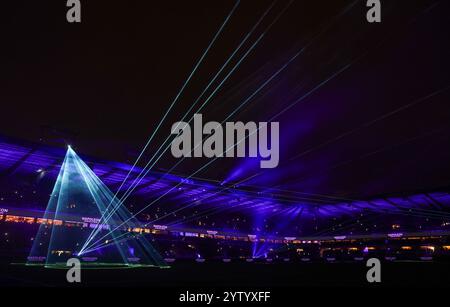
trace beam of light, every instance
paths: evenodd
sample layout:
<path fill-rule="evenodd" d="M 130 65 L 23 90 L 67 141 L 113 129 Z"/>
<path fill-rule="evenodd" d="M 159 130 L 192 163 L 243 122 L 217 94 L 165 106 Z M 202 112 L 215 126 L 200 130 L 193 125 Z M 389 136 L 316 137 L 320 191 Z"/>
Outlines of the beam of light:
<path fill-rule="evenodd" d="M 241 108 L 245 105 L 255 96 L 266 86 L 284 70 L 305 50 L 303 48 L 293 56 L 280 68 L 267 80 L 261 85 L 244 101 L 232 112 L 226 118 L 222 123 L 229 119 L 231 117 Z M 135 215 L 139 214 L 151 205 L 156 201 L 160 199 L 164 196 L 171 192 L 174 188 L 178 187 L 181 183 L 175 186 L 168 191 L 156 200 L 151 203 L 145 207 L 137 213 Z M 192 174 L 185 179 L 189 179 L 194 176 L 198 173 L 203 170 L 213 162 L 219 158 L 217 157 Z M 224 154 L 231 150 L 241 142 L 247 138 L 243 138 L 237 143 L 232 146 L 222 153 Z M 182 161 L 186 158 L 182 158 L 171 170 L 178 165 Z M 198 145 L 192 149 L 191 152 L 196 148 L 200 145 Z M 219 124 L 216 129 L 221 125 Z M 254 131 L 253 133 L 258 131 L 258 130 Z M 84 246 L 88 246 L 87 244 Z"/>
<path fill-rule="evenodd" d="M 235 188 L 231 186 L 228 186 L 221 189 L 209 194 L 209 195 L 199 199 L 191 201 L 186 202 L 183 206 L 168 213 L 148 223 L 152 223 L 161 220 L 174 214 L 185 209 L 197 206 L 196 203 L 212 198 L 217 195 L 231 189 L 234 191 L 240 191 L 247 192 L 244 190 L 240 190 Z M 298 197 L 294 199 L 289 199 L 277 198 L 277 201 L 297 203 L 302 200 L 312 201 L 329 204 L 329 201 L 324 200 L 311 197 L 308 198 L 304 197 Z M 269 198 L 262 196 L 256 196 L 253 198 L 262 199 L 269 199 Z"/>
<path fill-rule="evenodd" d="M 361 126 L 346 132 L 338 136 L 320 144 L 312 148 L 294 156 L 294 157 L 290 158 L 290 161 L 294 160 L 321 148 L 341 139 L 353 134 L 361 130 L 369 127 L 392 116 L 404 111 L 421 103 L 429 100 L 429 99 L 446 91 L 450 88 L 450 85 L 446 87 L 420 98 L 408 104 L 404 105 L 377 118 L 373 120 L 367 122 L 362 125 Z"/>
<path fill-rule="evenodd" d="M 269 26 L 266 30 L 266 31 L 261 35 L 260 40 L 265 34 L 272 26 L 281 16 L 285 11 L 292 3 L 294 1 L 290 1 L 289 3 L 275 19 Z M 243 44 L 260 22 L 262 19 L 268 12 L 273 5 L 273 2 L 270 8 L 266 11 L 258 22 L 244 40 L 238 48 L 239 49 L 242 44 Z M 356 1 L 354 2 L 346 8 L 339 14 L 336 16 L 338 17 L 346 13 L 350 8 L 354 6 L 354 4 L 358 1 Z M 160 156 L 150 168 L 152 168 L 155 164 L 160 159 L 162 155 L 160 155 Z M 319 33 L 310 43 L 310 44 L 319 36 L 321 35 Z M 200 109 L 206 104 L 211 96 L 210 96 Z M 162 146 L 164 146 L 164 144 L 159 148 L 157 153 L 159 152 Z M 182 162 L 182 160 L 178 162 L 180 163 L 175 164 L 178 165 Z M 145 177 L 148 172 L 148 170 L 145 175 L 142 177 Z M 227 119 L 233 115 L 232 113 Z M 224 67 L 221 67 L 223 68 L 219 71 L 222 71 Z M 228 60 L 227 62 L 224 66 L 229 62 Z M 217 74 L 216 76 L 213 80 L 218 76 Z M 193 106 L 189 109 L 191 110 L 193 107 Z M 166 173 L 170 173 L 170 169 L 169 171 Z M 176 166 L 171 169 L 171 170 L 175 168 Z M 194 106 L 197 102 L 197 100 L 195 104 L 194 102 Z M 163 154 L 166 152 L 164 151 L 162 154 Z M 199 98 L 202 96 L 201 94 Z M 139 182 L 136 184 L 139 184 L 140 180 Z M 125 200 L 127 196 L 125 196 Z M 257 43 L 259 41 L 258 39 Z M 237 112 L 237 111 L 238 110 L 234 111 Z M 185 118 L 184 116 L 183 120 Z M 235 52 L 237 51 L 236 49 Z M 211 84 L 213 81 L 210 83 Z M 217 91 L 218 87 L 216 90 Z M 205 90 L 204 93 L 206 90 L 205 88 Z M 166 141 L 168 140 L 167 138 Z M 123 197 L 122 200 L 123 202 Z"/>
<path fill-rule="evenodd" d="M 250 180 L 261 175 L 262 172 L 255 174 L 239 182 L 238 184 L 242 184 L 242 183 Z M 431 94 L 428 96 L 433 96 L 449 89 L 449 85 L 446 86 L 446 87 Z M 352 7 L 356 4 L 357 0 L 350 5 L 349 6 L 344 12 L 346 12 Z M 377 45 L 380 46 L 386 41 L 387 41 L 388 37 L 386 37 Z M 348 65 L 351 65 L 367 54 L 367 53 L 361 56 L 354 61 L 350 64 Z M 411 21 L 407 24 L 411 24 L 415 22 L 419 17 L 419 16 Z M 289 109 L 298 102 L 294 102 L 293 105 L 286 106 L 288 110 Z M 433 9 L 436 5 L 434 4 L 429 7 L 429 9 Z M 425 10 L 422 14 L 426 13 L 429 10 Z M 392 36 L 394 32 L 393 32 L 389 34 Z M 283 114 L 286 110 L 282 110 Z M 427 100 L 427 97 L 422 98 Z M 341 15 L 343 14 L 338 14 Z"/>
<path fill-rule="evenodd" d="M 249 102 L 255 96 L 269 83 L 282 71 L 304 50 L 302 49 L 303 50 L 298 53 L 292 58 L 281 68 L 265 82 L 251 95 L 235 109 L 232 113 L 228 115 L 226 119 L 222 121 L 222 123 L 216 127 L 216 129 L 227 120 L 232 117 L 235 113 Z M 181 159 L 175 164 L 175 165 L 162 176 L 162 178 L 168 174 L 173 170 L 181 163 L 186 159 L 185 157 Z M 170 146 L 171 145 L 167 146 L 165 150 L 152 165 L 150 168 L 154 166 L 159 160 L 162 156 L 170 147 Z M 201 145 L 197 144 L 189 153 L 191 153 L 197 148 Z M 144 178 L 147 175 L 150 170 L 149 170 L 144 174 Z M 191 121 L 192 119 L 194 117 L 191 117 Z M 187 177 L 190 178 L 192 177 Z"/>
<path fill-rule="evenodd" d="M 125 200 L 130 195 L 141 181 L 148 173 L 153 166 L 160 160 L 163 154 L 167 151 L 170 146 L 168 146 L 164 151 L 156 160 L 150 167 L 150 168 L 138 182 L 135 187 L 131 190 L 130 194 L 126 195 Z M 311 40 L 300 52 L 301 53 L 317 39 L 333 24 L 331 22 Z M 265 34 L 282 15 L 293 2 L 292 0 L 278 15 L 275 19 L 261 36 L 260 40 Z M 347 6 L 345 9 L 332 19 L 332 22 L 339 18 L 351 9 L 358 1 L 354 1 L 354 2 Z M 171 169 L 167 171 L 165 175 L 162 176 L 162 178 L 176 168 L 179 164 L 183 162 L 185 158 L 183 158 L 175 164 Z M 171 137 L 169 136 L 164 143 L 158 150 L 156 154 L 157 154 L 167 141 Z M 236 110 L 226 118 L 222 123 L 235 114 Z M 191 153 L 200 145 L 196 145 L 190 152 Z M 245 105 L 247 101 L 242 104 L 237 108 L 240 109 L 244 105 Z M 207 100 L 197 112 L 202 109 L 202 107 L 209 101 Z M 149 163 L 145 166 L 147 167 Z M 122 197 L 122 201 L 124 200 Z M 217 91 L 218 87 L 216 90 Z"/>
<path fill-rule="evenodd" d="M 58 253 L 58 251 L 68 251 L 76 256 L 82 256 L 78 248 L 80 243 L 86 238 L 88 233 L 71 230 L 69 227 L 59 227 L 55 222 L 64 220 L 64 216 L 96 216 L 101 214 L 113 195 L 86 164 L 81 160 L 73 150 L 69 147 L 67 151 L 52 192 L 48 205 L 44 214 L 45 222 L 41 223 L 28 258 L 28 263 L 45 261 L 45 266 L 50 267 L 70 257 L 69 253 Z M 128 264 L 130 260 L 126 254 L 126 248 L 132 246 L 139 258 L 139 262 L 153 264 L 160 266 L 165 265 L 164 261 L 143 237 L 139 242 L 132 241 L 122 246 L 114 245 L 118 251 L 108 256 L 110 260 L 120 259 L 121 263 Z M 127 217 L 125 209 L 122 208 L 115 217 L 120 220 Z M 115 242 L 114 238 L 118 236 L 120 232 L 112 233 L 112 242 Z M 53 220 L 51 228 L 48 221 Z"/>
<path fill-rule="evenodd" d="M 58 220 L 58 215 L 61 209 L 61 201 L 62 191 L 66 188 L 67 184 L 68 167 L 70 156 L 71 149 L 69 145 L 69 149 L 64 161 L 62 170 L 60 186 L 59 189 L 56 203 L 56 207 L 54 213 L 53 220 Z M 49 242 L 47 252 L 46 265 L 50 265 L 49 260 L 51 255 L 51 251 L 54 244 L 55 235 L 55 231 L 56 227 L 52 226 Z M 39 238 L 35 238 L 35 242 L 32 244 L 41 244 Z M 53 194 L 52 197 L 56 197 Z M 51 200 L 48 202 L 51 203 Z"/>
<path fill-rule="evenodd" d="M 231 117 L 241 108 L 246 104 L 264 88 L 268 84 L 284 70 L 302 53 L 304 49 L 298 52 L 293 56 L 280 68 L 267 80 L 253 93 L 243 102 L 231 113 L 229 115 L 224 121 L 228 120 Z M 141 213 L 146 209 L 176 188 L 182 183 L 179 183 L 173 187 L 161 196 L 137 212 L 134 216 L 135 216 Z M 205 169 L 219 158 L 217 157 L 207 163 L 185 179 L 189 179 Z M 222 153 L 225 154 L 231 150 L 243 141 L 249 136 L 258 131 L 259 129 L 253 132 L 246 137 L 241 139 L 238 143 L 234 144 Z M 200 145 L 197 145 L 191 152 L 197 147 Z M 221 125 L 219 124 L 216 129 Z M 97 241 L 101 240 L 103 237 Z M 184 158 L 181 160 L 180 161 L 184 160 Z"/>
<path fill-rule="evenodd" d="M 145 238 L 141 238 L 140 242 L 132 241 L 125 245 L 119 245 L 118 238 L 121 236 L 119 232 L 113 232 L 112 236 L 111 245 L 114 245 L 118 251 L 120 253 L 124 263 L 129 264 L 128 255 L 127 257 L 126 252 L 133 248 L 135 254 L 141 259 L 141 261 L 159 266 L 164 266 L 166 265 L 162 258 Z M 84 162 L 78 157 L 75 162 L 79 171 L 82 175 L 100 213 L 104 212 L 106 205 L 114 195 L 106 186 Z M 122 221 L 132 215 L 125 207 L 121 206 L 115 213 L 112 219 L 116 221 Z M 135 219 L 133 219 L 127 223 L 126 228 L 131 228 L 140 227 L 140 223 Z M 82 255 L 86 253 L 81 251 L 77 254 Z"/>
<path fill-rule="evenodd" d="M 94 248 L 90 249 L 87 249 L 83 251 L 83 255 L 87 255 L 94 252 L 98 251 L 107 247 L 113 246 L 117 244 L 120 244 L 127 241 L 131 239 L 135 239 L 137 236 L 137 234 L 129 233 L 125 233 L 115 238 L 115 241 L 111 242 L 103 243 Z M 140 234 L 139 235 L 142 239 L 143 235 Z M 122 238 L 125 236 L 127 236 L 127 238 Z"/>
<path fill-rule="evenodd" d="M 256 254 L 257 246 L 257 240 L 254 240 L 256 241 L 252 243 L 252 258 L 257 258 Z"/>
<path fill-rule="evenodd" d="M 198 104 L 200 100 L 209 89 L 229 63 L 252 34 L 272 8 L 276 1 L 274 1 L 244 38 L 213 78 L 211 80 L 207 86 L 197 98 L 176 126 L 175 130 L 179 127 L 179 123 L 184 121 L 194 107 Z M 170 147 L 170 145 L 158 156 L 158 154 L 170 139 L 173 135 L 169 135 L 141 172 L 135 179 L 132 184 L 127 190 L 121 199 L 123 203 L 139 184 L 142 180 L 150 171 L 153 167 Z M 200 107 L 195 113 L 199 113 L 209 102 L 221 87 L 249 54 L 263 38 L 268 29 L 262 34 L 259 37 L 235 65 Z M 159 158 L 149 167 L 152 161 L 157 157 Z M 193 120 L 193 115 L 188 122 L 189 123 Z"/>
<path fill-rule="evenodd" d="M 122 197 L 121 197 L 118 206 L 126 200 L 140 183 L 143 179 L 150 171 L 152 167 L 156 164 L 156 162 L 152 164 L 149 169 L 148 167 L 167 141 L 167 138 L 163 145 L 161 145 L 157 151 L 144 167 L 139 174 L 134 180 Z M 203 92 L 197 99 L 196 104 L 221 72 L 231 60 L 252 33 L 249 33 L 246 38 L 235 51 L 225 64 L 223 65 L 221 69 Z M 129 175 L 129 174 L 122 183 L 118 190 L 116 194 L 120 191 L 122 187 Z M 113 209 L 109 216 L 108 215 L 105 219 L 106 223 L 110 218 L 114 211 Z M 248 54 L 248 52 L 238 63 L 235 67 L 237 68 L 242 61 Z M 93 238 L 98 232 L 98 230 L 94 230 L 96 231 L 91 234 Z M 142 173 L 148 168 L 148 169 L 142 177 Z M 155 131 L 149 141 L 154 137 Z M 260 23 L 262 18 L 255 27 Z M 88 241 L 92 240 L 91 236 Z M 265 16 L 269 10 L 263 15 Z M 255 48 L 255 44 L 251 49 Z M 139 180 L 136 184 L 136 182 L 139 178 Z M 147 143 L 146 148 L 149 143 Z M 179 97 L 177 96 L 176 100 Z M 188 78 L 192 77 L 192 75 Z M 164 120 L 165 116 L 164 118 L 161 120 Z M 161 155 L 165 153 L 163 152 Z M 187 117 L 187 112 L 186 115 Z"/>
<path fill-rule="evenodd" d="M 450 89 L 450 85 L 449 85 L 441 89 L 435 91 L 408 104 L 402 106 L 396 109 L 374 119 L 369 121 L 358 127 L 343 133 L 338 136 L 328 140 L 301 153 L 296 155 L 287 161 L 292 161 L 332 143 L 344 138 L 357 132 L 361 130 L 369 127 L 394 115 L 408 109 L 421 103 L 427 101 L 431 98 L 444 92 Z M 269 120 L 270 121 L 282 114 L 311 94 L 310 92 L 295 101 Z M 261 175 L 267 171 L 261 171 L 240 181 L 236 184 L 241 184 L 257 177 Z M 349 64 L 337 73 L 338 74 L 349 67 Z M 323 82 L 327 82 L 332 79 L 328 79 Z M 336 75 L 335 73 L 331 78 Z M 316 87 L 313 91 L 318 88 Z M 320 87 L 323 83 L 319 85 Z"/>
<path fill-rule="evenodd" d="M 210 101 L 217 92 L 239 66 L 242 62 L 257 45 L 276 22 L 284 13 L 293 1 L 290 1 L 287 6 L 283 9 L 253 44 L 225 77 L 216 88 L 209 96 L 195 113 L 199 113 Z M 137 187 L 140 183 L 167 151 L 170 147 L 169 144 L 159 156 L 157 155 L 170 139 L 173 135 L 169 135 L 157 151 L 131 185 L 127 190 L 121 199 L 123 203 Z M 190 112 L 200 100 L 209 88 L 221 73 L 235 55 L 252 34 L 276 2 L 275 0 L 265 12 L 235 50 L 219 71 L 185 114 L 183 118 L 179 121 L 184 121 Z M 163 177 L 172 171 L 179 163 L 164 174 Z M 188 124 L 193 120 L 193 115 L 188 122 Z M 179 127 L 179 122 L 177 126 L 175 129 Z M 157 160 L 152 163 L 155 158 Z M 145 171 L 145 174 L 141 174 Z"/>
<path fill-rule="evenodd" d="M 163 155 L 170 147 L 170 144 L 166 148 L 153 163 L 149 168 L 149 164 L 153 161 L 153 158 L 149 161 L 137 178 L 134 180 L 132 185 L 128 189 L 123 196 L 119 201 L 121 203 L 125 202 L 132 193 L 138 186 L 145 177 L 151 170 L 156 163 L 160 160 Z M 209 97 L 206 102 L 208 102 L 211 97 L 216 93 L 219 88 L 239 65 L 256 45 L 262 37 L 262 35 L 259 40 L 253 44 L 253 45 L 241 59 L 227 76 L 216 89 Z M 153 157 L 155 158 L 158 153 L 167 142 L 171 136 L 169 136 L 166 140 L 160 147 L 156 153 Z M 110 216 L 105 218 L 105 222 L 109 220 Z M 111 215 L 115 212 L 113 211 L 109 214 Z M 207 104 L 205 102 L 202 107 Z M 141 175 L 145 170 L 145 172 L 141 177 Z M 169 173 L 173 168 L 167 172 Z M 191 117 L 191 121 L 192 119 L 194 117 Z M 167 173 L 166 174 L 161 177 L 164 177 Z"/>
<path fill-rule="evenodd" d="M 187 86 L 193 76 L 207 55 L 219 36 L 222 32 L 225 27 L 240 3 L 240 0 L 237 0 L 235 4 L 224 21 L 219 29 L 194 67 L 194 68 L 173 100 L 162 118 L 141 151 L 138 157 L 129 171 L 118 189 L 115 194 L 113 200 L 116 199 L 117 195 L 142 157 L 164 121 L 172 109 Z M 87 242 L 92 240 L 92 235 L 94 235 L 98 232 L 95 228 L 91 233 Z M 85 243 L 82 249 L 84 249 L 87 243 Z M 101 219 L 105 218 L 102 215 Z M 109 203 L 108 207 L 111 205 Z"/>
<path fill-rule="evenodd" d="M 295 105 L 305 99 L 319 88 L 347 69 L 352 65 L 348 64 L 341 69 L 330 77 L 322 82 L 300 98 L 296 100 L 274 116 L 268 120 L 270 122 L 272 121 L 282 114 L 287 111 Z M 227 120 L 231 117 L 242 107 L 259 91 L 272 79 L 269 79 L 256 91 L 249 97 L 236 109 L 230 114 L 227 117 L 221 124 Z M 261 129 L 261 126 L 255 130 L 235 144 L 233 145 L 235 146 L 249 137 Z M 237 185 L 239 185 L 242 183 L 262 174 L 264 172 L 260 172 L 239 182 Z M 173 166 L 167 173 L 169 173 L 181 163 L 185 158 L 183 158 Z M 304 51 L 303 47 L 302 50 L 295 55 L 291 60 L 291 61 Z M 191 150 L 191 154 L 199 145 L 198 144 Z M 224 154 L 231 149 L 227 149 L 227 150 L 221 154 Z M 216 160 L 218 158 L 214 158 L 212 162 Z M 196 175 L 198 171 L 194 173 L 194 177 Z M 186 178 L 188 179 L 193 176 L 193 175 Z M 281 69 L 286 66 L 286 63 Z M 226 189 L 225 187 L 222 191 Z M 291 62 L 289 61 L 287 64 Z M 276 74 L 280 72 L 278 71 Z M 215 127 L 218 128 L 219 126 Z"/>
<path fill-rule="evenodd" d="M 252 99 L 255 94 L 255 93 L 259 92 L 261 88 L 265 87 L 266 84 L 271 81 L 272 78 L 271 78 L 264 84 L 251 96 L 245 101 L 233 112 L 223 121 L 225 121 L 229 119 L 232 116 L 251 99 Z M 338 18 L 344 14 L 354 6 L 357 1 L 356 1 L 349 5 L 346 9 L 345 7 L 344 11 L 337 15 L 337 19 Z M 314 37 L 307 46 L 311 45 L 325 30 L 324 28 L 324 30 Z M 185 158 L 183 158 L 174 165 L 167 173 L 169 173 L 181 163 Z M 166 148 L 166 149 L 153 164 L 151 167 L 153 167 L 159 160 L 169 147 Z M 284 9 L 281 14 L 279 14 L 275 20 L 269 27 L 271 27 L 276 21 L 284 12 Z M 301 51 L 294 56 L 294 59 L 300 54 L 303 52 L 306 47 L 304 47 Z M 196 149 L 199 145 L 197 145 L 191 151 L 191 152 Z M 143 177 L 145 177 L 148 172 L 150 171 L 147 171 Z M 287 66 L 290 62 L 290 61 L 285 65 Z M 283 66 L 280 70 L 284 70 Z M 166 195 L 168 193 L 165 193 L 162 197 Z M 288 6 L 293 2 L 291 1 Z M 172 189 L 168 191 L 169 193 Z M 158 201 L 161 197 L 157 199 Z M 178 186 L 178 185 L 174 187 L 174 188 Z M 152 201 L 152 203 L 150 205 L 154 203 Z M 293 60 L 292 58 L 291 61 Z M 139 184 L 140 180 L 138 183 Z M 126 196 L 127 197 L 130 195 Z"/>
<path fill-rule="evenodd" d="M 241 0 L 237 0 L 234 6 L 211 41 L 202 55 L 194 67 L 194 68 L 173 100 L 170 105 L 168 109 L 148 140 L 135 162 L 122 183 L 119 188 L 115 196 L 116 196 L 121 189 L 131 173 L 136 166 L 138 162 L 142 157 L 143 154 L 146 150 L 159 129 L 162 124 L 182 94 L 195 73 L 205 58 L 230 19 L 234 12 L 237 8 Z"/>
<path fill-rule="evenodd" d="M 93 179 L 90 175 L 87 169 L 87 166 L 81 164 L 78 159 L 74 160 L 74 161 L 86 184 L 88 189 L 96 204 L 99 212 L 104 212 L 105 206 L 103 205 L 102 196 L 100 193 L 104 192 L 99 186 L 95 184 Z M 118 247 L 117 249 L 125 264 L 130 264 L 122 248 Z M 112 245 L 117 245 L 116 239 L 117 237 L 117 232 L 115 232 L 111 234 L 112 236 Z M 80 250 L 77 254 L 82 257 L 83 251 Z"/>
<path fill-rule="evenodd" d="M 349 64 L 344 67 L 336 73 L 326 80 L 322 82 L 312 90 L 290 105 L 284 109 L 279 113 L 273 117 L 270 121 L 285 112 L 299 102 L 304 99 L 317 89 L 323 85 L 327 83 L 337 75 L 346 70 L 355 62 L 360 59 L 358 57 L 356 60 Z M 245 101 L 233 112 L 229 115 L 225 121 L 232 116 L 252 98 L 258 92 L 268 83 L 275 77 L 273 76 L 268 80 L 254 93 Z M 140 213 L 144 210 L 163 197 L 169 193 L 175 188 L 179 186 L 179 184 L 174 187 L 142 209 L 136 215 Z M 304 47 L 276 73 L 273 75 L 276 75 L 283 70 L 286 66 L 303 52 L 306 47 Z M 344 11 L 337 15 L 333 20 L 334 21 L 340 17 L 353 7 L 358 1 L 354 1 L 354 2 L 344 9 Z M 204 169 L 218 158 L 215 158 L 187 178 L 188 179 Z M 319 37 L 325 30 L 325 29 L 316 36 L 313 39 L 307 46 L 311 45 L 313 41 Z M 166 173 L 168 173 L 172 170 L 184 160 L 184 157 L 173 167 Z M 240 143 L 239 142 L 233 146 L 233 147 Z M 223 153 L 225 153 L 231 149 L 229 149 Z M 260 128 L 255 131 L 256 133 Z M 247 139 L 251 134 L 246 137 Z M 192 152 L 198 145 L 191 151 Z"/>

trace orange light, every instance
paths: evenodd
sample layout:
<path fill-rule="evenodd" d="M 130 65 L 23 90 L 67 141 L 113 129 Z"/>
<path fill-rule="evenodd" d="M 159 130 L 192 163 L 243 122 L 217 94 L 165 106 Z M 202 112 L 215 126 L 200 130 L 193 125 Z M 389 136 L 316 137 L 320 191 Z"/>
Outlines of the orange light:
<path fill-rule="evenodd" d="M 434 246 L 421 246 L 421 250 L 422 249 L 428 250 L 434 252 L 435 248 Z"/>

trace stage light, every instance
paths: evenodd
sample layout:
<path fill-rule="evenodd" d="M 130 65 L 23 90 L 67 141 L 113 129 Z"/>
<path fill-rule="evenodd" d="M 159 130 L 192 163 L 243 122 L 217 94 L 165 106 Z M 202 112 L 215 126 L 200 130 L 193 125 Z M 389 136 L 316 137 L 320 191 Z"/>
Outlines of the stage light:
<path fill-rule="evenodd" d="M 147 141 L 136 160 L 123 181 L 117 191 L 114 195 L 113 200 L 117 197 L 118 192 L 120 191 L 133 170 L 137 165 L 140 160 L 158 131 L 165 119 L 168 115 L 182 94 L 195 73 L 201 64 L 223 30 L 240 4 L 240 0 L 237 0 L 235 4 L 227 16 L 219 29 L 200 58 L 197 62 L 194 68 L 175 97 L 172 101 L 169 107 L 165 113 L 150 137 Z M 98 230 L 94 228 L 94 231 L 90 234 L 88 239 L 83 247 L 85 249 L 94 236 L 97 234 Z M 125 193 L 121 200 L 123 202 L 126 195 L 130 188 Z M 147 164 L 144 169 L 150 164 L 152 160 L 150 160 Z M 136 180 L 134 180 L 131 186 L 133 186 Z M 142 170 L 138 177 L 140 177 L 143 171 Z M 107 207 L 108 208 L 111 206 L 111 202 Z M 108 216 L 106 220 L 110 218 Z M 103 220 L 104 216 L 101 217 Z M 159 150 L 158 151 L 156 154 L 158 154 Z"/>
<path fill-rule="evenodd" d="M 292 3 L 292 0 L 276 17 L 259 37 L 241 58 L 224 78 L 216 88 L 209 96 L 196 112 L 197 113 L 207 104 L 224 83 L 239 66 L 241 63 L 257 45 L 271 28 L 284 13 Z M 183 121 L 193 108 L 199 101 L 221 73 L 235 55 L 259 25 L 275 4 L 275 0 L 264 13 L 253 27 L 247 34 L 235 50 L 207 86 L 187 112 L 181 121 Z M 170 147 L 170 144 L 160 155 L 159 153 L 160 151 L 170 139 L 170 134 L 158 149 L 154 156 L 150 160 L 122 197 L 121 199 L 122 203 L 126 200 L 141 181 L 148 173 Z M 165 174 L 167 174 L 176 167 L 180 163 L 178 163 Z M 159 155 L 159 156 L 149 168 L 150 163 Z M 135 183 L 140 176 L 142 178 L 136 183 Z M 141 174 L 147 169 L 144 175 Z M 120 190 L 123 185 L 118 189 Z"/>
<path fill-rule="evenodd" d="M 229 118 L 233 116 L 236 112 L 244 106 L 265 87 L 292 63 L 299 55 L 303 53 L 304 49 L 303 47 L 300 51 L 295 54 L 282 66 L 274 73 L 262 84 L 245 100 L 230 114 L 227 117 L 222 123 L 226 122 Z M 147 205 L 132 216 L 133 218 L 145 210 L 159 200 L 178 187 L 180 183 L 170 189 L 162 195 Z M 191 178 L 205 169 L 214 162 L 218 159 L 218 156 L 204 165 L 186 178 L 187 179 Z M 237 146 L 242 142 L 248 137 L 258 131 L 259 129 L 249 134 L 246 138 L 240 140 L 228 148 L 223 152 L 224 155 Z M 103 236 L 98 240 L 92 243 L 92 237 L 85 243 L 85 247 L 90 247 L 94 246 L 100 242 L 106 236 Z M 127 220 L 113 230 L 113 231 L 117 229 L 124 224 L 130 220 Z M 175 168 L 175 167 L 184 160 L 182 158 L 171 170 Z M 191 151 L 192 153 L 198 145 Z"/>
<path fill-rule="evenodd" d="M 33 244 L 29 259 L 40 259 L 45 258 L 45 266 L 50 267 L 66 262 L 73 255 L 78 256 L 90 254 L 98 259 L 99 263 L 112 263 L 128 265 L 131 258 L 137 258 L 129 254 L 130 249 L 140 258 L 140 264 L 161 266 L 165 264 L 162 258 L 144 238 L 138 241 L 128 238 L 126 242 L 119 242 L 115 239 L 122 234 L 122 230 L 118 229 L 106 237 L 107 241 L 112 243 L 105 247 L 101 247 L 102 253 L 92 250 L 86 250 L 80 249 L 80 242 L 85 242 L 89 233 L 77 231 L 74 227 L 55 227 L 61 219 L 61 226 L 64 215 L 79 216 L 81 220 L 83 216 L 98 217 L 105 212 L 106 207 L 113 197 L 112 193 L 69 146 L 44 215 L 44 220 L 53 219 L 53 226 L 47 232 L 47 225 L 41 224 Z M 119 206 L 112 218 L 113 223 L 129 218 L 131 214 L 123 206 Z M 135 219 L 124 225 L 138 225 Z M 58 251 L 68 251 L 63 253 Z M 136 264 L 134 260 L 132 264 Z"/>

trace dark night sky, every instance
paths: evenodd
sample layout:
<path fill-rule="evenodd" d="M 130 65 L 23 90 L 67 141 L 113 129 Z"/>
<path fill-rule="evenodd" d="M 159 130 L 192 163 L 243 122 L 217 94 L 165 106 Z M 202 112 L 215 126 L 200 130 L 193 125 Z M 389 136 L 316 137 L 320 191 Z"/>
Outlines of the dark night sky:
<path fill-rule="evenodd" d="M 341 13 L 353 1 L 304 1 L 296 0 L 227 82 L 203 113 L 207 120 L 222 120 L 243 100 L 302 47 L 307 46 L 303 54 L 235 116 L 233 120 L 264 121 L 350 63 L 349 68 L 277 119 L 281 126 L 281 163 L 277 169 L 269 171 L 250 183 L 262 186 L 277 186 L 294 190 L 360 196 L 438 188 L 450 184 L 450 112 L 449 91 L 444 91 L 388 117 L 382 118 L 391 112 L 450 85 L 450 51 L 448 39 L 450 4 L 446 1 L 383 1 L 383 23 L 369 25 L 365 19 L 365 1 L 359 1 L 347 12 Z M 68 24 L 65 19 L 65 1 L 16 1 L 2 6 L 0 74 L 1 134 L 60 147 L 69 142 L 82 154 L 124 162 L 134 160 L 200 56 L 234 4 L 232 0 L 210 1 L 82 1 L 82 24 Z M 149 151 L 149 156 L 169 133 L 169 127 L 181 117 L 236 46 L 273 1 L 243 1 L 162 127 Z M 228 178 L 238 181 L 259 171 L 250 160 L 220 160 L 201 176 L 220 180 Z M 287 1 L 279 0 L 251 39 L 251 43 L 285 6 Z M 203 159 L 189 159 L 175 171 L 188 174 L 205 163 Z M 159 168 L 170 168 L 176 161 L 168 154 L 158 163 Z M 377 118 L 382 120 L 366 125 Z"/>

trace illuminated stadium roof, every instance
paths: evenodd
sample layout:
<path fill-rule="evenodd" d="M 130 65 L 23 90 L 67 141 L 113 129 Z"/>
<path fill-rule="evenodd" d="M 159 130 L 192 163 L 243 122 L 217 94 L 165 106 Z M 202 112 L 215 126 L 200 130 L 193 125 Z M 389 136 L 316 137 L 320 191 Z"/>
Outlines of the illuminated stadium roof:
<path fill-rule="evenodd" d="M 151 172 L 140 182 L 133 195 L 144 202 L 160 197 L 167 192 L 167 195 L 159 202 L 178 208 L 204 207 L 214 209 L 216 214 L 227 210 L 245 211 L 250 210 L 255 214 L 268 212 L 281 216 L 320 216 L 331 217 L 357 213 L 365 211 L 377 212 L 402 213 L 408 210 L 435 210 L 444 212 L 450 208 L 450 194 L 445 191 L 412 195 L 406 195 L 368 200 L 357 200 L 331 196 L 280 190 L 275 189 L 267 191 L 259 190 L 255 187 L 247 186 L 238 187 L 222 185 L 217 182 L 212 182 L 199 179 L 186 179 L 181 176 L 156 172 Z M 0 141 L 0 171 L 4 177 L 13 176 L 37 176 L 55 179 L 57 175 L 66 150 L 33 144 L 28 144 L 2 137 Z M 132 166 L 124 164 L 83 157 L 99 178 L 114 191 L 118 189 Z M 135 168 L 126 183 L 121 190 L 124 191 L 135 180 L 141 169 Z"/>

